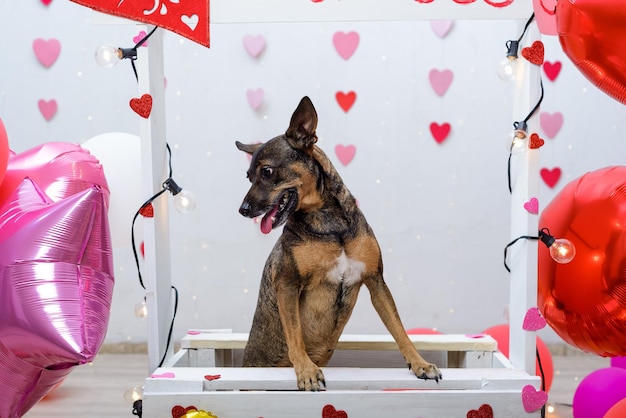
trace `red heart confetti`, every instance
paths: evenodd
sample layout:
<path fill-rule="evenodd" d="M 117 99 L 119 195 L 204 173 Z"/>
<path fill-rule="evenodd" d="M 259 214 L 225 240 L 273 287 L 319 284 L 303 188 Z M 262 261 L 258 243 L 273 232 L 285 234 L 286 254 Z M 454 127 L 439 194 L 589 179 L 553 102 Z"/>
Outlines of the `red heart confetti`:
<path fill-rule="evenodd" d="M 348 414 L 345 411 L 341 410 L 336 410 L 334 406 L 329 404 L 328 404 L 323 407 L 322 414 L 322 418 L 348 418 Z"/>
<path fill-rule="evenodd" d="M 542 65 L 544 61 L 544 44 L 540 41 L 534 41 L 530 47 L 526 47 L 522 49 L 522 56 L 532 63 L 536 65 Z"/>
<path fill-rule="evenodd" d="M 221 375 L 219 374 L 215 375 L 206 375 L 205 374 L 204 379 L 210 381 L 217 380 L 221 378 Z"/>
<path fill-rule="evenodd" d="M 493 418 L 493 410 L 491 406 L 487 404 L 484 404 L 480 406 L 478 410 L 472 410 L 468 411 L 466 417 L 469 418 Z"/>
<path fill-rule="evenodd" d="M 139 210 L 139 214 L 147 218 L 151 218 L 154 217 L 154 209 L 151 203 L 148 203 L 140 208 Z"/>
<path fill-rule="evenodd" d="M 540 170 L 540 174 L 543 180 L 548 187 L 552 188 L 556 185 L 559 180 L 561 176 L 561 168 L 556 167 L 552 169 L 543 168 Z"/>
<path fill-rule="evenodd" d="M 550 81 L 555 81 L 555 80 L 558 76 L 560 72 L 562 67 L 562 63 L 560 61 L 556 61 L 553 63 L 546 61 L 543 65 L 543 69 L 547 77 Z"/>
<path fill-rule="evenodd" d="M 543 146 L 545 142 L 538 134 L 534 133 L 530 135 L 530 141 L 529 148 L 532 149 L 537 149 Z"/>
<path fill-rule="evenodd" d="M 356 99 L 356 93 L 353 91 L 346 93 L 340 91 L 335 94 L 337 102 L 342 109 L 346 112 L 350 110 L 354 103 Z"/>
<path fill-rule="evenodd" d="M 434 122 L 430 124 L 430 130 L 433 137 L 437 143 L 441 144 L 448 136 L 451 130 L 451 125 L 448 123 L 439 124 Z"/>
<path fill-rule="evenodd" d="M 150 115 L 152 107 L 153 100 L 151 94 L 145 94 L 138 98 L 134 98 L 130 100 L 130 106 L 133 111 L 142 117 L 147 119 Z"/>

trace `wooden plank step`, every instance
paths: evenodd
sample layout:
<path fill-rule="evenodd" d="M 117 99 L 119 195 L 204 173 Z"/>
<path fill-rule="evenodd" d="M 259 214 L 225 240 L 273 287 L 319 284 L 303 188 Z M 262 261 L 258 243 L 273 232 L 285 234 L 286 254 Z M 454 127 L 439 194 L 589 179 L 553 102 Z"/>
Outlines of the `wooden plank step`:
<path fill-rule="evenodd" d="M 451 334 L 443 335 L 408 335 L 417 350 L 430 351 L 488 351 L 493 352 L 497 351 L 497 342 L 491 337 L 486 335 L 474 336 Z M 244 349 L 248 338 L 248 333 L 217 333 L 197 331 L 193 332 L 184 336 L 181 342 L 181 348 L 186 349 Z M 392 336 L 387 334 L 373 335 L 351 334 L 342 334 L 335 350 L 398 350 L 397 344 Z"/>
<path fill-rule="evenodd" d="M 388 368 L 323 368 L 328 391 L 341 390 L 380 390 L 384 391 L 397 390 L 520 390 L 526 384 L 538 385 L 538 377 L 527 375 L 524 371 L 507 369 L 442 369 L 443 379 L 438 382 L 419 379 L 408 369 Z M 146 379 L 144 391 L 160 393 L 171 392 L 195 392 L 239 390 L 258 390 L 289 391 L 297 389 L 295 374 L 293 368 L 247 368 L 225 367 L 212 368 L 202 367 L 173 367 L 157 369 L 150 378 Z M 204 376 L 220 376 L 214 380 L 209 380 Z"/>

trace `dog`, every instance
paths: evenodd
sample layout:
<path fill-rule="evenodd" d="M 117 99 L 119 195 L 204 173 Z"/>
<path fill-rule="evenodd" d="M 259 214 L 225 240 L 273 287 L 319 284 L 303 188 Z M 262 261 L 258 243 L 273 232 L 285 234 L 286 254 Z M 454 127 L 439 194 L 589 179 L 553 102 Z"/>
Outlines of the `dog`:
<path fill-rule="evenodd" d="M 351 194 L 327 156 L 316 144 L 317 113 L 310 99 L 303 97 L 292 116 L 286 133 L 261 144 L 243 144 L 236 140 L 236 147 L 252 156 L 247 175 L 251 185 L 239 209 L 240 214 L 249 218 L 262 217 L 260 228 L 265 235 L 284 224 L 283 230 L 264 266 L 256 310 L 243 357 L 243 367 L 294 367 L 299 390 L 318 391 L 327 385 L 321 367 L 326 366 L 334 351 L 339 338 L 353 310 L 362 283 L 369 289 L 373 306 L 397 344 L 409 367 L 418 378 L 438 381 L 443 377 L 437 366 L 428 363 L 419 354 L 405 332 L 391 293 L 383 278 L 383 266 L 380 248 L 372 230 Z"/>

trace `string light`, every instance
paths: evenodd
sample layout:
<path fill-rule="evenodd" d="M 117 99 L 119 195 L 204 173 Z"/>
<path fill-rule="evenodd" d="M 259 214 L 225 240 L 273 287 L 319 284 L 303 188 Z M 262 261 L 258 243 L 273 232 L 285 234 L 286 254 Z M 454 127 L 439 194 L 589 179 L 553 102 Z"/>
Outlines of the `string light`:
<path fill-rule="evenodd" d="M 518 55 L 519 45 L 529 26 L 534 19 L 535 15 L 533 13 L 526 23 L 523 32 L 517 40 L 508 40 L 505 44 L 507 51 L 505 59 L 498 64 L 497 73 L 500 79 L 504 81 L 510 81 L 515 79 L 518 62 Z"/>
<path fill-rule="evenodd" d="M 97 64 L 105 68 L 111 68 L 124 59 L 130 59 L 135 78 L 138 80 L 138 75 L 134 61 L 137 59 L 137 49 L 143 45 L 159 26 L 156 26 L 131 48 L 123 48 L 115 47 L 109 44 L 102 45 L 97 48 L 95 52 L 95 59 Z"/>
<path fill-rule="evenodd" d="M 141 302 L 136 305 L 135 304 L 134 313 L 136 317 L 141 319 L 146 318 L 148 314 L 145 298 Z"/>
<path fill-rule="evenodd" d="M 575 256 L 576 252 L 574 244 L 570 241 L 564 238 L 556 238 L 552 236 L 547 228 L 543 228 L 538 232 L 538 236 L 529 236 L 525 235 L 517 238 L 510 242 L 504 249 L 504 265 L 507 271 L 511 273 L 511 271 L 506 262 L 508 249 L 517 242 L 522 239 L 537 240 L 541 241 L 549 249 L 552 259 L 558 263 L 563 264 L 571 262 Z"/>

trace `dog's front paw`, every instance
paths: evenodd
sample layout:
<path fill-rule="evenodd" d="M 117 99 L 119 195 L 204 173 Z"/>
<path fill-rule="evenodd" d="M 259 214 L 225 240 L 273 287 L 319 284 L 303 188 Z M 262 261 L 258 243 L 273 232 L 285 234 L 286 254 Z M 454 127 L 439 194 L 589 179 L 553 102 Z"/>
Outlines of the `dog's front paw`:
<path fill-rule="evenodd" d="M 295 369 L 298 385 L 299 390 L 306 391 L 319 391 L 326 385 L 323 373 L 321 369 L 311 362 L 311 364 L 306 366 Z"/>
<path fill-rule="evenodd" d="M 440 371 L 436 365 L 427 363 L 418 363 L 416 364 L 409 364 L 409 368 L 413 371 L 418 378 L 426 380 L 431 379 L 437 382 L 442 379 L 442 375 Z"/>

